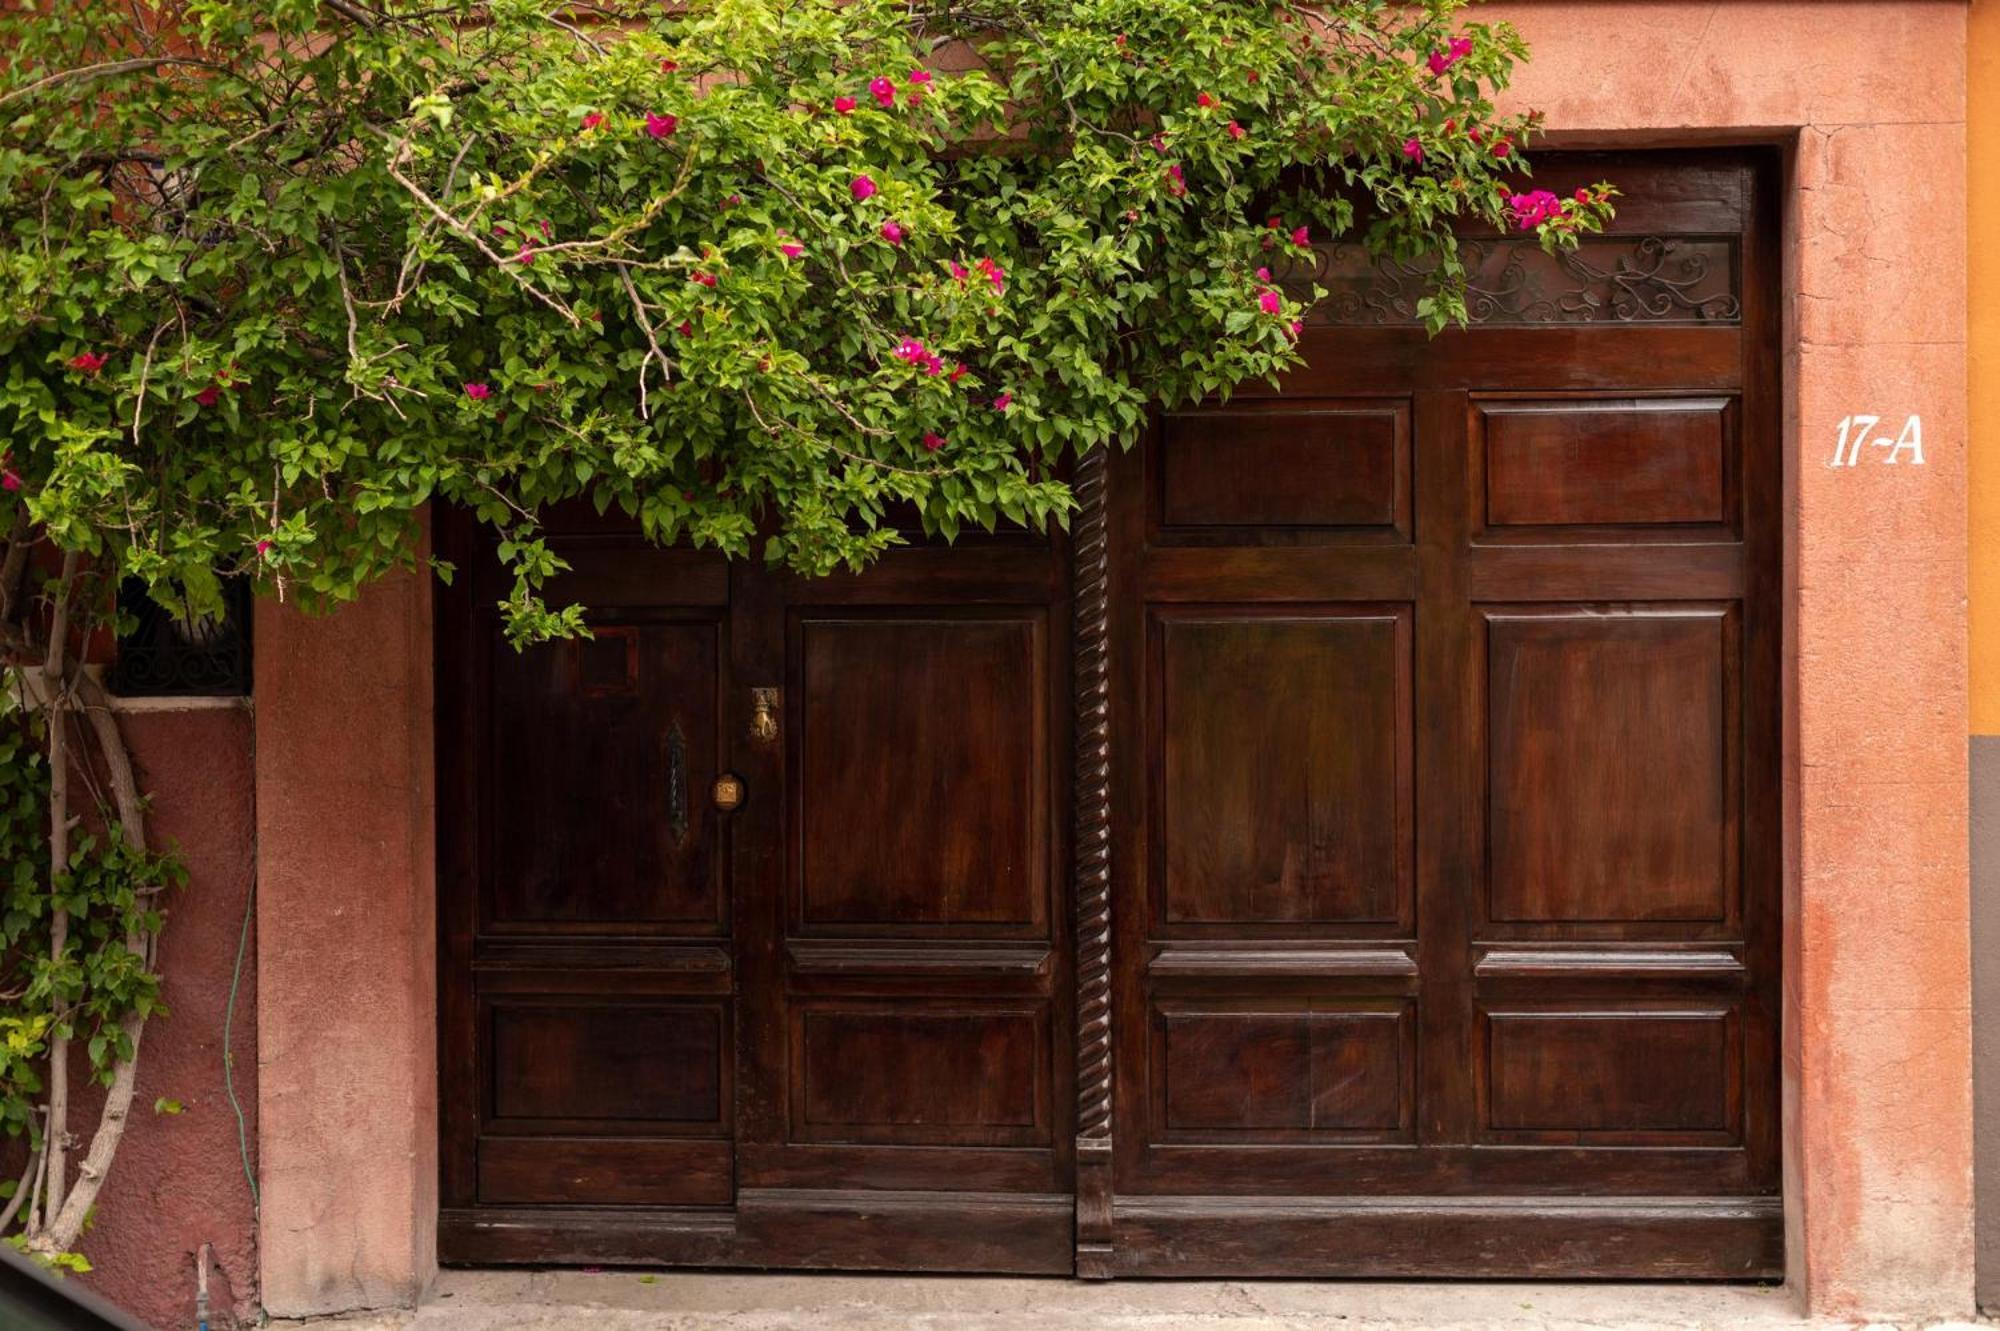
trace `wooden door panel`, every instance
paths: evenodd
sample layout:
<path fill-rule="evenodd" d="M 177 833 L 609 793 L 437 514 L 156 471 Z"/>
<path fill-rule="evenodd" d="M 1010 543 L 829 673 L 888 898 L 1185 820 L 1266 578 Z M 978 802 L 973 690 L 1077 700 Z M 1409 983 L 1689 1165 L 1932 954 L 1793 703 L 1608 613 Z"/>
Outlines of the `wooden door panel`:
<path fill-rule="evenodd" d="M 558 1124 L 573 1131 L 596 1123 L 614 1127 L 671 1128 L 721 1134 L 729 1082 L 730 1045 L 726 1004 L 717 1001 L 686 1003 L 508 999 L 491 1002 L 490 1059 L 493 1073 L 489 1123 L 512 1130 Z"/>
<path fill-rule="evenodd" d="M 1051 1142 L 1048 1068 L 1051 1061 L 1047 1004 L 961 1004 L 862 1001 L 797 1003 L 793 1008 L 793 1138 L 800 1141 L 916 1145 L 1046 1146 Z"/>
<path fill-rule="evenodd" d="M 1314 528 L 1408 540 L 1410 510 L 1409 412 L 1407 399 L 1287 399 L 1167 413 L 1159 428 L 1158 521 L 1163 539 L 1212 542 L 1229 539 L 1229 533 L 1200 530 Z M 1262 531 L 1266 539 L 1282 538 L 1282 532 Z"/>
<path fill-rule="evenodd" d="M 1414 1020 L 1410 1003 L 1308 999 L 1235 1002 L 1169 1000 L 1156 1004 L 1153 1025 L 1156 1116 L 1165 1141 L 1223 1143 L 1391 1142 L 1410 1139 L 1414 1122 Z"/>
<path fill-rule="evenodd" d="M 1729 1007 L 1689 1003 L 1671 1006 L 1494 1008 L 1482 1011 L 1485 1057 L 1481 1119 L 1486 1140 L 1518 1143 L 1593 1145 L 1730 1145 L 1741 1141 L 1742 1040 L 1737 1014 Z"/>
<path fill-rule="evenodd" d="M 795 788 L 800 847 L 799 928 L 889 934 L 987 928 L 1030 934 L 1046 931 L 1049 863 L 1045 803 L 1043 620 L 1036 614 L 940 619 L 869 614 L 838 618 L 806 618 L 797 623 L 799 772 Z"/>
<path fill-rule="evenodd" d="M 1489 912 L 1494 921 L 1556 925 L 1622 922 L 1726 922 L 1735 915 L 1739 813 L 1736 624 L 1728 606 L 1553 608 L 1526 613 L 1486 609 L 1488 726 Z"/>
<path fill-rule="evenodd" d="M 1605 527 L 1695 524 L 1721 526 L 1732 521 L 1732 401 L 1722 397 L 1534 398 L 1476 401 L 1473 439 L 1484 469 L 1484 516 L 1487 527 Z"/>
<path fill-rule="evenodd" d="M 601 930 L 674 934 L 721 932 L 726 900 L 707 792 L 718 770 L 719 627 L 713 620 L 694 623 L 599 623 L 592 638 L 537 646 L 518 653 L 497 644 L 492 652 L 493 705 L 488 715 L 492 815 L 484 825 L 491 844 L 484 924 L 495 932 Z"/>
<path fill-rule="evenodd" d="M 1411 918 L 1413 865 L 1408 611 L 1391 607 L 1273 614 L 1178 608 L 1155 615 L 1157 728 L 1161 785 L 1155 828 L 1163 877 L 1158 895 L 1164 933 L 1180 928 L 1270 929 L 1294 925 L 1394 924 Z"/>

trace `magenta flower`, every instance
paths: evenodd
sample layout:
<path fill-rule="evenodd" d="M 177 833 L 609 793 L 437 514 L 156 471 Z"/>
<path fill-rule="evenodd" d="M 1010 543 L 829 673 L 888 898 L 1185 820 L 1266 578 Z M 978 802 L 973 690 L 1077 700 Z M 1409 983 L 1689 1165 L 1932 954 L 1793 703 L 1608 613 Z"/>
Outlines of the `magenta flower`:
<path fill-rule="evenodd" d="M 910 84 L 920 86 L 927 85 L 932 82 L 932 75 L 929 71 L 919 68 L 911 71 L 907 77 Z"/>
<path fill-rule="evenodd" d="M 1185 195 L 1187 191 L 1181 166 L 1177 163 L 1168 164 L 1166 173 L 1169 180 L 1169 188 L 1171 193 L 1178 197 Z"/>
<path fill-rule="evenodd" d="M 895 103 L 895 86 L 886 78 L 878 77 L 868 83 L 868 91 L 882 109 L 890 109 Z"/>
<path fill-rule="evenodd" d="M 924 364 L 933 357 L 921 341 L 912 337 L 905 336 L 898 343 L 892 352 L 895 357 L 913 365 Z"/>
<path fill-rule="evenodd" d="M 864 201 L 871 197 L 878 192 L 878 187 L 870 176 L 864 174 L 854 178 L 850 186 L 852 196 L 856 202 Z"/>
<path fill-rule="evenodd" d="M 947 376 L 948 383 L 956 384 L 968 373 L 967 368 L 963 363 L 955 364 Z"/>
<path fill-rule="evenodd" d="M 584 115 L 581 120 L 581 130 L 585 132 L 596 130 L 603 123 L 604 117 L 602 113 L 593 111 Z"/>
<path fill-rule="evenodd" d="M 668 73 L 675 72 L 679 68 L 677 61 L 670 58 L 663 58 L 660 62 L 659 67 L 661 72 Z"/>
<path fill-rule="evenodd" d="M 1239 140 L 1244 137 L 1245 131 L 1236 120 L 1230 120 L 1226 126 L 1226 130 L 1232 140 Z"/>
<path fill-rule="evenodd" d="M 1207 91 L 1201 91 L 1196 98 L 1196 104 L 1198 108 L 1206 109 L 1215 105 L 1215 100 Z"/>
<path fill-rule="evenodd" d="M 1418 138 L 1412 137 L 1405 140 L 1402 146 L 1402 154 L 1416 164 L 1421 164 L 1424 158 L 1424 151 Z"/>
<path fill-rule="evenodd" d="M 977 265 L 978 271 L 988 279 L 996 293 L 1004 291 L 1004 269 L 989 257 L 984 257 L 979 260 Z"/>
<path fill-rule="evenodd" d="M 1294 245 L 1303 247 L 1310 244 L 1310 235 L 1308 227 L 1302 225 L 1294 230 L 1291 235 L 1291 240 Z"/>
<path fill-rule="evenodd" d="M 962 284 L 969 276 L 969 270 L 962 264 L 954 260 L 949 262 L 949 270 L 954 278 Z"/>
<path fill-rule="evenodd" d="M 107 362 L 107 358 L 95 353 L 86 351 L 73 356 L 67 363 L 71 368 L 87 375 L 96 375 Z"/>
<path fill-rule="evenodd" d="M 268 538 L 258 540 L 255 544 L 255 550 L 259 558 L 267 558 L 275 543 Z"/>
<path fill-rule="evenodd" d="M 1271 274 L 1268 267 L 1260 267 L 1256 272 L 1256 276 L 1259 281 L 1266 282 L 1271 281 Z"/>
<path fill-rule="evenodd" d="M 888 220 L 883 223 L 880 229 L 880 235 L 887 242 L 893 246 L 901 246 L 904 239 L 904 232 L 898 223 L 893 220 Z"/>
<path fill-rule="evenodd" d="M 1516 193 L 1509 198 L 1508 205 L 1513 219 L 1520 230 L 1532 229 L 1543 222 L 1560 216 L 1562 212 L 1562 201 L 1548 190 L 1536 190 L 1526 193 Z"/>
<path fill-rule="evenodd" d="M 714 274 L 698 270 L 690 274 L 690 281 L 709 288 L 714 288 L 717 284 L 717 279 Z"/>
<path fill-rule="evenodd" d="M 476 400 L 485 400 L 490 397 L 491 391 L 490 386 L 484 383 L 468 382 L 463 385 L 464 392 L 469 399 Z"/>
<path fill-rule="evenodd" d="M 1446 51 L 1432 51 L 1428 58 L 1427 65 L 1434 76 L 1441 76 L 1455 64 L 1471 54 L 1473 43 L 1470 38 L 1456 38 L 1449 43 Z"/>
<path fill-rule="evenodd" d="M 857 109 L 858 103 L 856 99 L 844 95 L 835 97 L 832 104 L 836 113 L 845 116 Z"/>
<path fill-rule="evenodd" d="M 0 488 L 10 492 L 18 492 L 22 486 L 22 481 L 19 475 L 11 469 L 0 469 Z"/>
<path fill-rule="evenodd" d="M 779 245 L 780 252 L 788 259 L 797 259 L 805 252 L 803 246 L 793 241 L 786 241 Z"/>
<path fill-rule="evenodd" d="M 215 405 L 221 398 L 220 388 L 214 384 L 210 384 L 195 395 L 195 400 L 204 407 Z"/>
<path fill-rule="evenodd" d="M 1281 312 L 1282 303 L 1279 293 L 1273 290 L 1266 290 L 1260 294 L 1258 300 L 1260 307 L 1264 313 L 1276 315 Z"/>
<path fill-rule="evenodd" d="M 996 411 L 1005 412 L 1011 404 L 1011 394 L 1003 392 L 995 398 L 992 405 Z"/>
<path fill-rule="evenodd" d="M 676 330 L 683 337 L 691 336 L 693 332 L 691 321 L 683 320 L 678 326 Z"/>
<path fill-rule="evenodd" d="M 677 127 L 677 117 L 667 114 L 649 112 L 645 118 L 645 133 L 655 139 L 662 139 L 673 134 Z"/>
<path fill-rule="evenodd" d="M 923 446 L 927 451 L 935 452 L 943 448 L 947 442 L 945 438 L 933 432 L 926 432 L 922 440 Z"/>

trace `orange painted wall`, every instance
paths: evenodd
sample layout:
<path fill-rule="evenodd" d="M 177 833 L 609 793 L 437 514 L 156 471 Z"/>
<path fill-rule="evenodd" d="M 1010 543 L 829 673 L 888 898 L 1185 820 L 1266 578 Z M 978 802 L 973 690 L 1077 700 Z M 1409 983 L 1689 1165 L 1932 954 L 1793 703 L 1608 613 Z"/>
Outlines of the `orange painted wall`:
<path fill-rule="evenodd" d="M 2000 236 L 2000 0 L 1973 0 L 1968 25 L 1967 145 L 1968 235 L 1973 238 L 1968 269 L 1969 462 L 1969 528 L 1970 732 L 1975 735 L 2000 736 L 2000 257 L 1990 243 Z"/>

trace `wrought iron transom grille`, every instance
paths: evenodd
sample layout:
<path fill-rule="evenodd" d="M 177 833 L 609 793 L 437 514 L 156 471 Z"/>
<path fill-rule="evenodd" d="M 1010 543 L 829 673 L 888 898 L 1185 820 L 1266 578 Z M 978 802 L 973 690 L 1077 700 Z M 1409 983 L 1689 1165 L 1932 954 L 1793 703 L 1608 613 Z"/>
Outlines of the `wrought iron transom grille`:
<path fill-rule="evenodd" d="M 126 697 L 241 696 L 251 692 L 250 594 L 246 579 L 226 576 L 222 581 L 224 612 L 220 617 L 205 616 L 191 621 L 174 615 L 148 599 L 140 582 L 129 581 L 120 588 L 119 609 L 133 624 L 130 632 L 120 637 L 108 681 L 113 692 Z"/>
<path fill-rule="evenodd" d="M 1548 254 L 1532 239 L 1460 239 L 1460 255 L 1468 274 L 1467 310 L 1473 325 L 1604 323 L 1738 324 L 1741 320 L 1736 242 L 1733 237 L 1624 236 L 1588 237 L 1574 250 Z M 1315 282 L 1328 292 L 1306 315 L 1308 323 L 1343 326 L 1417 324 L 1416 302 L 1428 293 L 1434 261 L 1403 262 L 1371 256 L 1361 244 L 1349 241 L 1315 246 L 1312 260 L 1289 260 L 1276 277 L 1296 299 L 1307 300 Z"/>

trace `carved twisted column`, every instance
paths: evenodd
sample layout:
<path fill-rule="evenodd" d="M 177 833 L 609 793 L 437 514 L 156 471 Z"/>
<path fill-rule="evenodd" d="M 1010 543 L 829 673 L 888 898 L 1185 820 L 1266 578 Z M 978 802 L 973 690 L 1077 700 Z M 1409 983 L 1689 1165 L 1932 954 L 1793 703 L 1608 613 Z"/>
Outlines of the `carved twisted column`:
<path fill-rule="evenodd" d="M 1108 451 L 1100 447 L 1079 460 L 1073 486 L 1080 507 L 1073 525 L 1074 683 L 1074 865 L 1076 924 L 1077 1107 L 1076 1130 L 1076 1271 L 1086 1279 L 1111 1276 L 1112 1042 L 1111 1007 L 1111 832 L 1109 650 Z"/>

